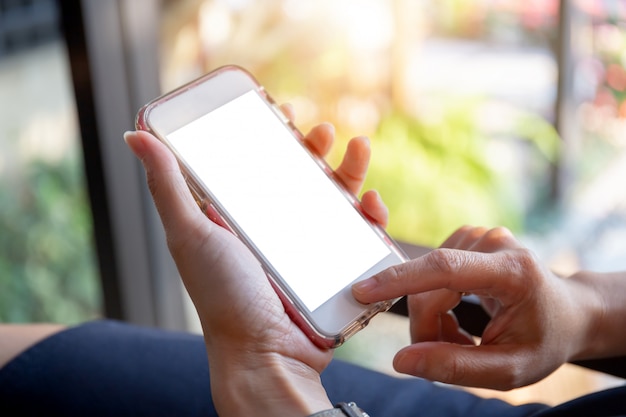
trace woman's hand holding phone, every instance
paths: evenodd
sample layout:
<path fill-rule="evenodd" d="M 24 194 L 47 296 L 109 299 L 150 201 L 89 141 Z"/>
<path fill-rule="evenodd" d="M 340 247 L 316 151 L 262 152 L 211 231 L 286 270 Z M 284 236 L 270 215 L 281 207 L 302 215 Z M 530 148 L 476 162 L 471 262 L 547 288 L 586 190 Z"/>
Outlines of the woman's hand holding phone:
<path fill-rule="evenodd" d="M 350 292 L 351 284 L 408 259 L 402 250 L 383 230 L 386 214 L 376 194 L 366 193 L 361 207 L 355 195 L 361 186 L 369 155 L 369 144 L 365 138 L 357 138 L 348 147 L 348 156 L 334 172 L 322 159 L 330 145 L 328 138 L 334 135 L 332 127 L 325 125 L 318 126 L 306 138 L 290 121 L 290 108 L 280 109 L 261 84 L 247 70 L 234 66 L 223 66 L 148 103 L 138 111 L 136 122 L 138 129 L 150 132 L 174 154 L 194 198 L 211 219 L 233 233 L 256 257 L 290 317 L 310 339 L 323 348 L 337 347 L 365 326 L 374 315 L 391 307 L 393 299 L 366 305 L 357 302 Z"/>
<path fill-rule="evenodd" d="M 332 355 L 331 351 L 319 349 L 285 314 L 284 308 L 255 257 L 234 235 L 209 220 L 198 208 L 180 171 L 178 163 L 166 146 L 148 132 L 127 132 L 124 140 L 143 164 L 150 190 L 165 229 L 168 245 L 201 321 L 209 358 L 213 396 L 216 408 L 221 415 L 305 415 L 331 407 L 318 375 L 328 364 Z M 335 172 L 348 189 L 356 194 L 361 188 L 369 159 L 369 144 L 367 139 L 360 137 L 350 142 L 343 161 Z M 314 128 L 304 139 L 308 148 L 321 156 L 327 153 L 334 139 L 334 128 L 326 123 Z M 362 205 L 365 212 L 381 224 L 387 224 L 386 208 L 374 191 L 364 194 Z M 283 111 L 292 119 L 293 113 L 289 107 L 283 107 Z"/>

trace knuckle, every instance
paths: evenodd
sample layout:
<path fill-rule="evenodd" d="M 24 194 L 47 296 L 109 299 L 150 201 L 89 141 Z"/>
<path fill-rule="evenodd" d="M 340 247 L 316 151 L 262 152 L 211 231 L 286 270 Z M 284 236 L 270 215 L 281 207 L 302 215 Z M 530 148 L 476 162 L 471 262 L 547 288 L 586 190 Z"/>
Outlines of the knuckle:
<path fill-rule="evenodd" d="M 374 276 L 374 279 L 378 281 L 378 283 L 384 285 L 395 286 L 399 285 L 402 281 L 402 277 L 403 273 L 399 269 L 402 268 L 402 264 L 398 266 L 395 266 L 387 269 L 384 273 Z"/>
<path fill-rule="evenodd" d="M 540 269 L 538 261 L 534 253 L 530 249 L 524 248 L 519 248 L 510 253 L 507 260 L 512 270 L 514 276 L 518 278 L 530 279 L 539 277 L 541 275 L 539 269 Z"/>
<path fill-rule="evenodd" d="M 522 248 L 515 251 L 518 255 L 517 257 L 519 266 L 525 270 L 533 269 L 537 266 L 537 261 L 535 256 L 533 252 L 529 249 L 526 248 Z"/>
<path fill-rule="evenodd" d="M 454 233 L 460 236 L 463 236 L 468 234 L 472 232 L 475 228 L 475 226 L 469 225 L 466 224 L 458 228 Z"/>
<path fill-rule="evenodd" d="M 528 249 L 518 249 L 513 251 L 508 251 L 504 253 L 505 255 L 503 260 L 506 267 L 506 278 L 510 287 L 511 293 L 516 295 L 517 303 L 535 296 L 534 291 L 539 276 L 535 273 L 537 268 L 534 262 L 534 256 Z"/>
<path fill-rule="evenodd" d="M 478 227 L 473 227 L 469 232 L 470 237 L 475 240 L 482 238 L 487 234 L 489 230 L 485 227 L 480 226 Z"/>
<path fill-rule="evenodd" d="M 508 238 L 513 236 L 513 233 L 506 227 L 502 226 L 498 226 L 498 227 L 493 228 L 489 231 L 498 234 L 499 234 Z"/>
<path fill-rule="evenodd" d="M 347 167 L 343 164 L 336 170 L 336 173 L 341 179 L 344 183 L 353 184 L 359 184 L 365 181 L 365 176 L 362 172 L 355 170 L 354 166 Z"/>
<path fill-rule="evenodd" d="M 446 275 L 455 273 L 460 269 L 462 262 L 457 252 L 453 250 L 440 248 L 432 251 L 427 255 L 426 260 L 430 268 L 436 272 Z"/>
<path fill-rule="evenodd" d="M 514 239 L 512 233 L 505 227 L 498 227 L 490 230 L 486 233 L 484 238 L 488 241 L 489 244 L 495 247 L 506 247 L 510 245 Z"/>

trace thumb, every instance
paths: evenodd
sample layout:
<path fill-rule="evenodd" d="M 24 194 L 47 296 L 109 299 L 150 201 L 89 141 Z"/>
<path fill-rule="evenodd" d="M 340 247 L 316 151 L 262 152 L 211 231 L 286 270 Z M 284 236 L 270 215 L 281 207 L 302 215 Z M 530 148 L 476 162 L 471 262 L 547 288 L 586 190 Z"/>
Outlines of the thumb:
<path fill-rule="evenodd" d="M 189 230 L 212 229 L 212 223 L 205 220 L 190 192 L 174 156 L 167 147 L 152 135 L 144 131 L 124 133 L 124 140 L 142 164 L 146 173 L 146 179 L 152 196 L 167 235 L 170 249 L 175 249 L 178 243 L 187 241 Z M 202 230 L 204 234 L 208 230 Z"/>
<path fill-rule="evenodd" d="M 399 351 L 395 356 L 393 365 L 396 371 L 435 381 L 456 385 L 505 390 L 515 388 L 528 383 L 529 372 L 531 355 L 520 350 L 518 346 L 481 346 L 461 345 L 443 342 L 423 342 L 411 345 Z M 536 380 L 544 377 L 539 375 Z"/>

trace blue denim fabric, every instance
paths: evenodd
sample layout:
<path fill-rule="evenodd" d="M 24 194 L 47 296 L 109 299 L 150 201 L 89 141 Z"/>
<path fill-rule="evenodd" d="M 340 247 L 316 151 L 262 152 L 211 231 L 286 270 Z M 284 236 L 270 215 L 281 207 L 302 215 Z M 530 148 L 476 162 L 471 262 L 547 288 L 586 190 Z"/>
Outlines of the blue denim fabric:
<path fill-rule="evenodd" d="M 113 321 L 94 321 L 63 331 L 37 344 L 0 369 L 0 415 L 127 416 L 216 416 L 211 397 L 208 365 L 203 341 L 200 336 L 131 325 Z M 626 390 L 608 391 L 551 409 L 541 404 L 514 406 L 498 400 L 481 398 L 461 390 L 435 384 L 415 378 L 396 378 L 347 363 L 334 360 L 322 375 L 322 380 L 332 402 L 354 401 L 373 417 L 390 417 L 415 416 L 428 417 L 479 416 L 520 417 L 524 416 L 547 417 L 578 415 L 606 415 L 588 412 L 601 410 L 614 411 L 611 407 L 625 402 Z M 572 414 L 572 407 L 583 410 L 583 414 Z"/>

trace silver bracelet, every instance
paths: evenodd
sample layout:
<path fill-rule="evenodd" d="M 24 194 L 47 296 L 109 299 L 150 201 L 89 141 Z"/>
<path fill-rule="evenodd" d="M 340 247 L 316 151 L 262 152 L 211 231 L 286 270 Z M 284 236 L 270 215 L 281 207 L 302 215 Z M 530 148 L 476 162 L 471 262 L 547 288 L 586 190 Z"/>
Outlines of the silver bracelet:
<path fill-rule="evenodd" d="M 342 402 L 335 405 L 334 409 L 325 410 L 311 415 L 308 417 L 369 417 L 369 415 L 358 407 L 354 402 L 347 403 Z"/>

